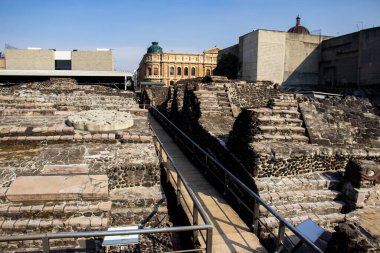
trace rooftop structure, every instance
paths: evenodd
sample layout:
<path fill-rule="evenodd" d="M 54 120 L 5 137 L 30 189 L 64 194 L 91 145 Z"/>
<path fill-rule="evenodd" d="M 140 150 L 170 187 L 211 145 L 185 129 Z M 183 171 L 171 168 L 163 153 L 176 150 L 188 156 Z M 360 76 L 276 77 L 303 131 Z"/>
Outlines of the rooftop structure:
<path fill-rule="evenodd" d="M 301 27 L 300 20 L 301 18 L 299 16 L 299 14 L 296 19 L 296 25 L 292 27 L 287 31 L 291 33 L 304 34 L 310 34 L 309 30 L 306 27 L 302 26 Z"/>

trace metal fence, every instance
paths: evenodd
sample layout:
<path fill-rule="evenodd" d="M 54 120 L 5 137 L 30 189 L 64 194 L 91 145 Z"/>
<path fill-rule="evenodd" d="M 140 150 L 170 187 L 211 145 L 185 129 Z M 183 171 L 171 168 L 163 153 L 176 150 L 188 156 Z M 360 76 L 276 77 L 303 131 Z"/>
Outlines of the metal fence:
<path fill-rule="evenodd" d="M 280 252 L 283 248 L 291 252 L 291 248 L 295 246 L 294 240 L 295 238 L 303 243 L 312 252 L 322 253 L 323 251 L 319 248 L 311 241 L 306 237 L 295 227 L 288 222 L 273 209 L 251 189 L 229 171 L 224 166 L 190 138 L 159 111 L 155 108 L 151 106 L 150 111 L 168 132 L 172 134 L 174 138 L 178 143 L 183 148 L 199 163 L 204 167 L 206 173 L 212 175 L 212 178 L 218 181 L 223 185 L 224 194 L 232 194 L 247 211 L 251 213 L 253 222 L 252 227 L 253 231 L 257 236 L 259 233 L 259 222 L 266 231 L 272 235 L 275 240 L 275 251 Z M 260 205 L 265 208 L 268 212 L 276 218 L 278 222 L 277 234 L 273 233 L 272 229 L 265 224 L 260 217 Z M 241 192 L 243 192 L 252 199 L 252 204 L 247 204 L 247 199 L 242 197 Z M 286 244 L 291 244 L 286 246 L 283 240 L 286 236 L 288 239 Z M 290 231 L 289 236 L 285 232 L 286 228 Z"/>

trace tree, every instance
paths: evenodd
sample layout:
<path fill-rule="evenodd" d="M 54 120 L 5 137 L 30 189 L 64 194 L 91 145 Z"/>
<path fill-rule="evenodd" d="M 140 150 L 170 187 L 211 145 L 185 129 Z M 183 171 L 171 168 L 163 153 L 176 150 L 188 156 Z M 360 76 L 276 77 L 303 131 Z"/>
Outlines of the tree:
<path fill-rule="evenodd" d="M 214 70 L 214 74 L 217 75 L 225 76 L 229 79 L 237 79 L 237 75 L 239 70 L 239 61 L 238 57 L 230 53 L 226 54 L 223 54 L 218 62 L 217 66 Z"/>

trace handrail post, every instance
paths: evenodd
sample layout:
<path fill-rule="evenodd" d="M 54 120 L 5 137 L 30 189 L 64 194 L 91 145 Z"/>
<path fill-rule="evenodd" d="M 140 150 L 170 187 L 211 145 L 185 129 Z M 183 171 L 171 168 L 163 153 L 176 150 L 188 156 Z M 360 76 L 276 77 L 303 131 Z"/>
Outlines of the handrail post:
<path fill-rule="evenodd" d="M 193 225 L 198 225 L 198 211 L 197 207 L 193 204 Z M 195 245 L 198 240 L 198 235 L 199 231 L 198 230 L 194 230 L 193 233 L 193 244 Z"/>
<path fill-rule="evenodd" d="M 171 174 L 169 166 L 169 162 L 167 162 L 167 164 L 166 169 L 164 166 L 166 173 L 166 183 L 169 183 L 170 181 L 170 172 Z M 171 160 L 170 163 L 171 165 Z"/>
<path fill-rule="evenodd" d="M 213 228 L 209 228 L 208 230 L 207 228 L 207 234 L 206 239 L 207 237 L 206 249 L 206 253 L 212 253 L 212 240 L 213 232 Z"/>
<path fill-rule="evenodd" d="M 224 173 L 224 190 L 223 195 L 226 196 L 228 192 L 228 177 L 227 173 Z"/>
<path fill-rule="evenodd" d="M 181 180 L 179 175 L 177 172 L 177 183 L 176 181 L 177 185 L 177 206 L 181 205 L 180 204 L 180 199 L 181 189 L 180 191 L 181 185 Z"/>
<path fill-rule="evenodd" d="M 283 247 L 283 243 L 285 232 L 285 223 L 284 225 L 283 221 L 281 221 L 279 222 L 278 235 L 276 241 L 276 252 L 280 252 L 281 251 Z"/>
<path fill-rule="evenodd" d="M 253 226 L 254 234 L 257 235 L 258 235 L 259 229 L 258 227 L 259 223 L 258 218 L 259 220 L 259 203 L 256 198 L 254 198 L 253 209 Z"/>
<path fill-rule="evenodd" d="M 43 239 L 42 237 L 42 239 L 43 253 L 48 253 L 50 252 L 49 239 L 46 235 Z"/>

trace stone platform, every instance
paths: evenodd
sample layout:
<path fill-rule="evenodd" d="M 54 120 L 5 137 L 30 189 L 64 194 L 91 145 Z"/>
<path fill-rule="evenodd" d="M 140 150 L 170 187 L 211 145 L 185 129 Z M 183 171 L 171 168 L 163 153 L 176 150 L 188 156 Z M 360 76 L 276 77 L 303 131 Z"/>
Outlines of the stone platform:
<path fill-rule="evenodd" d="M 7 199 L 14 202 L 44 201 L 69 200 L 77 200 L 84 199 L 88 200 L 95 199 L 108 199 L 108 179 L 107 175 L 76 175 L 74 176 L 20 176 L 14 180 L 6 194 Z"/>

